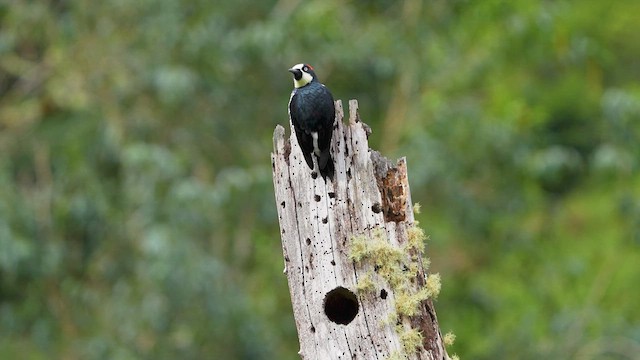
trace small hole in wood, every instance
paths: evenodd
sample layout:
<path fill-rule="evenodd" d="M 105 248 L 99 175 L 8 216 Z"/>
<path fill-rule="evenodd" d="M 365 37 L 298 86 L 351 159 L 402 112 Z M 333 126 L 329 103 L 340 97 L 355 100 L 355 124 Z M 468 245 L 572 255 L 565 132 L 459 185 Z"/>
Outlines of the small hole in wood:
<path fill-rule="evenodd" d="M 324 311 L 329 320 L 335 323 L 345 325 L 349 324 L 356 316 L 359 310 L 359 306 L 356 295 L 351 291 L 343 287 L 338 287 L 328 292 L 324 299 Z"/>
<path fill-rule="evenodd" d="M 380 203 L 377 202 L 373 204 L 371 208 L 374 213 L 380 213 L 382 210 Z"/>
<path fill-rule="evenodd" d="M 281 204 L 282 208 L 285 208 L 285 201 L 282 201 Z"/>
<path fill-rule="evenodd" d="M 385 299 L 387 298 L 388 294 L 386 290 L 384 289 L 383 288 L 380 292 L 380 298 L 384 300 Z"/>
<path fill-rule="evenodd" d="M 316 330 L 314 326 L 310 326 L 312 327 L 310 329 L 312 333 L 315 333 Z"/>
<path fill-rule="evenodd" d="M 316 179 L 318 174 L 316 173 L 318 172 L 313 171 L 311 174 L 312 178 L 315 179 Z"/>
<path fill-rule="evenodd" d="M 316 194 L 315 196 L 314 194 L 314 198 L 316 202 L 318 202 L 322 199 L 321 198 L 320 196 Z"/>
<path fill-rule="evenodd" d="M 322 219 L 322 223 L 325 224 L 327 224 L 328 220 L 328 218 L 326 217 Z"/>
<path fill-rule="evenodd" d="M 311 244 L 311 242 L 310 238 L 306 238 L 306 244 L 309 245 Z"/>

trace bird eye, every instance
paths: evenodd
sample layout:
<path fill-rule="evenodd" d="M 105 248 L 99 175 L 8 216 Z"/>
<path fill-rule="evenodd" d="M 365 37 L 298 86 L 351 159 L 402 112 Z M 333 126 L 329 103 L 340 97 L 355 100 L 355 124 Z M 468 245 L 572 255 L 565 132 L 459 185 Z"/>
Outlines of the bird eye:
<path fill-rule="evenodd" d="M 308 72 L 309 69 L 308 66 L 304 66 L 303 69 L 303 71 Z"/>

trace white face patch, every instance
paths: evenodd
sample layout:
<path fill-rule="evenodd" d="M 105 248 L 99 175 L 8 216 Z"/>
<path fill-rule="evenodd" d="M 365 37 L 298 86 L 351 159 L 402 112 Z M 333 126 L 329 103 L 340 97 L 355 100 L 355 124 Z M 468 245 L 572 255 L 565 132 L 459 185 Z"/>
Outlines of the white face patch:
<path fill-rule="evenodd" d="M 311 82 L 313 78 L 311 74 L 310 74 L 304 70 L 305 66 L 305 64 L 298 64 L 294 66 L 293 65 L 292 69 L 296 69 L 301 71 L 302 73 L 302 77 L 298 80 L 297 81 L 294 77 L 294 86 L 295 88 L 299 88 L 304 86 Z"/>

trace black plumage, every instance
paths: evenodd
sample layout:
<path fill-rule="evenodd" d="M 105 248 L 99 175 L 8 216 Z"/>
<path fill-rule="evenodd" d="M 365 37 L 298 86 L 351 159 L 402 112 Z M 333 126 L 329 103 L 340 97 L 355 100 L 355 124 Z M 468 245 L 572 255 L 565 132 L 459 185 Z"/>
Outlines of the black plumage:
<path fill-rule="evenodd" d="M 294 87 L 289 104 L 289 112 L 297 139 L 309 168 L 314 169 L 313 153 L 315 154 L 321 176 L 326 180 L 326 177 L 333 178 L 334 166 L 330 151 L 330 147 L 335 117 L 335 110 L 333 97 L 327 87 L 320 83 L 312 67 L 306 64 L 299 64 L 288 70 L 294 75 Z"/>

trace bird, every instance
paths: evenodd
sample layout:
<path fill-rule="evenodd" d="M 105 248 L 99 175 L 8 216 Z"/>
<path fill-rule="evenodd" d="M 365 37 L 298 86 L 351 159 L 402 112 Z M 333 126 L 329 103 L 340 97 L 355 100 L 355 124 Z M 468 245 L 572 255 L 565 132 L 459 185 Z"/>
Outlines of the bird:
<path fill-rule="evenodd" d="M 300 63 L 287 70 L 292 73 L 294 86 L 289 102 L 289 115 L 295 131 L 296 137 L 304 156 L 306 162 L 311 170 L 315 170 L 313 156 L 317 159 L 318 169 L 325 182 L 327 177 L 333 180 L 334 166 L 330 151 L 330 146 L 335 120 L 335 108 L 333 96 L 327 87 L 319 81 L 313 67 L 308 64 Z"/>

